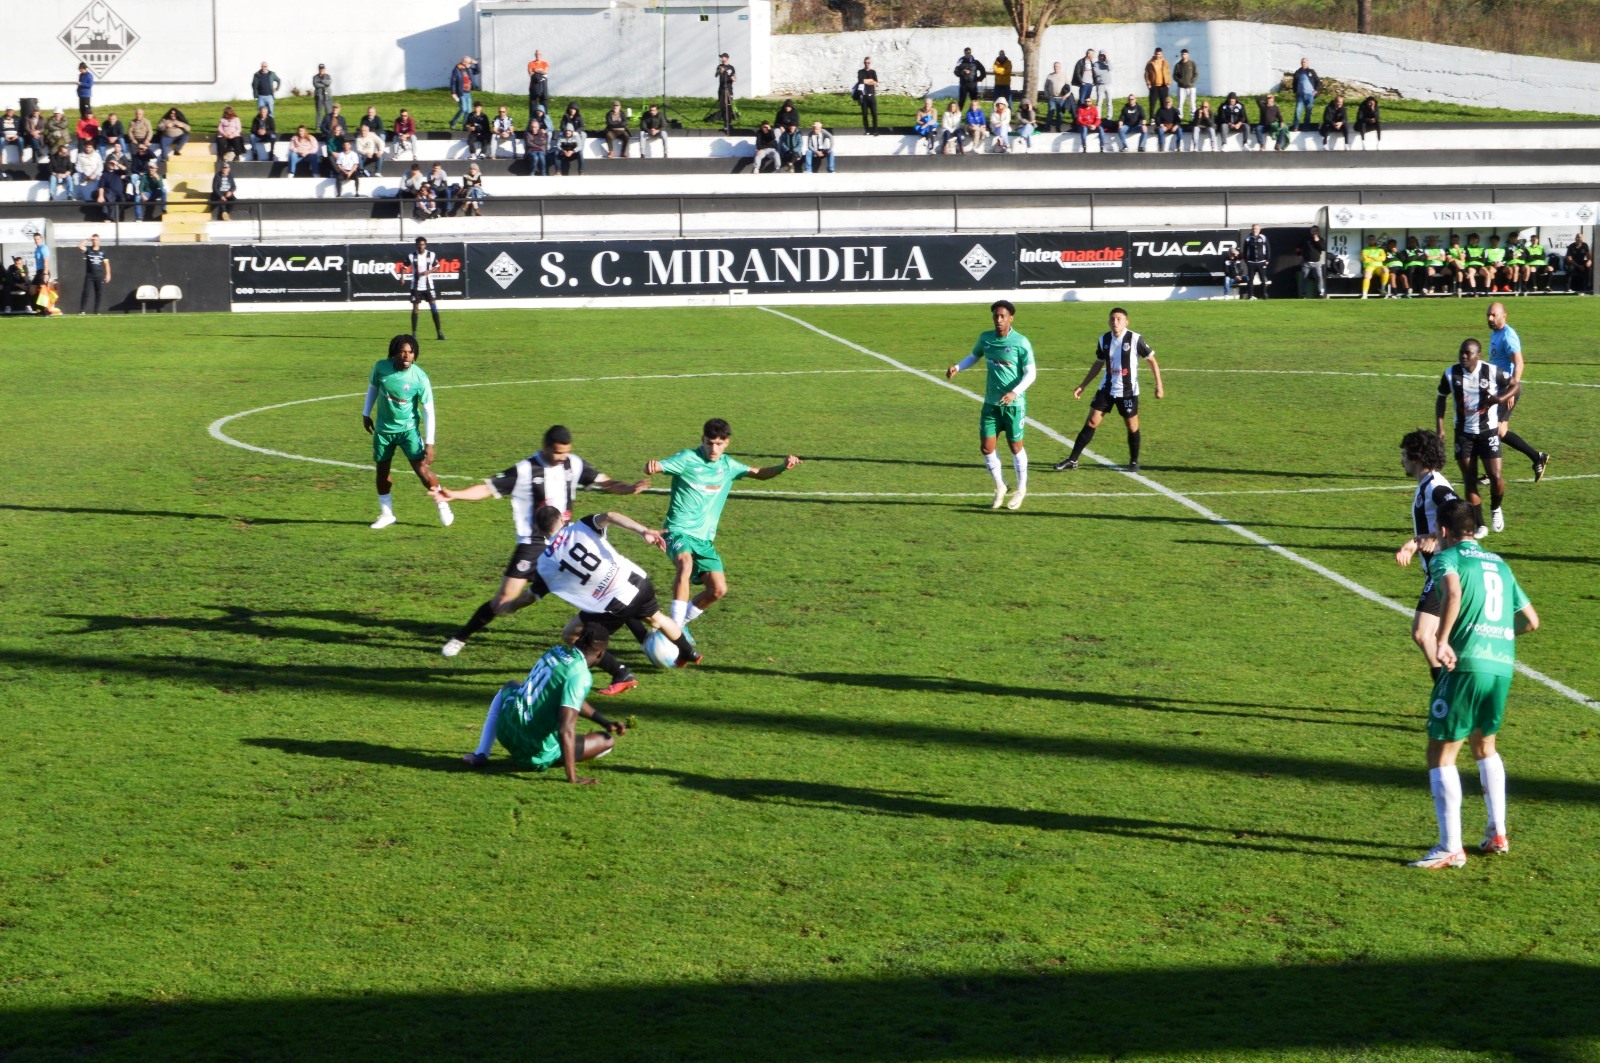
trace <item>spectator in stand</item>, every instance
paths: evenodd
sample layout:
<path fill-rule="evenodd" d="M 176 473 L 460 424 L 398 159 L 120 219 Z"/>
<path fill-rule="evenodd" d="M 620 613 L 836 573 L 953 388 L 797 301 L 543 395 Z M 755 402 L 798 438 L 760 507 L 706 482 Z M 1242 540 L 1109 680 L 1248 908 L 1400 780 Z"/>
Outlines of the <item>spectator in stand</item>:
<path fill-rule="evenodd" d="M 264 108 L 268 115 L 275 118 L 275 95 L 281 85 L 279 77 L 271 70 L 267 61 L 263 60 L 258 71 L 252 77 L 251 91 L 259 110 Z"/>
<path fill-rule="evenodd" d="M 413 219 L 419 222 L 431 220 L 437 217 L 438 211 L 435 194 L 432 186 L 424 182 L 418 191 L 413 209 Z"/>
<path fill-rule="evenodd" d="M 546 176 L 548 159 L 551 148 L 551 138 L 542 114 L 536 113 L 530 120 L 524 135 L 524 154 L 530 165 L 531 174 L 535 176 Z"/>
<path fill-rule="evenodd" d="M 413 161 L 409 171 L 402 180 L 399 195 L 403 198 L 413 199 L 417 197 L 423 188 L 427 186 L 427 176 L 423 173 L 419 163 Z"/>
<path fill-rule="evenodd" d="M 503 105 L 499 107 L 490 129 L 494 140 L 494 155 L 504 146 L 510 159 L 516 159 L 516 144 L 518 137 L 518 131 L 509 115 L 508 108 Z"/>
<path fill-rule="evenodd" d="M 59 148 L 70 148 L 74 131 L 67 121 L 62 108 L 56 108 L 50 118 L 44 122 L 44 141 L 46 147 L 52 158 Z"/>
<path fill-rule="evenodd" d="M 353 195 L 357 198 L 361 197 L 359 184 L 361 175 L 361 160 L 359 154 L 346 142 L 342 148 L 331 157 L 332 176 L 335 181 L 335 198 L 342 197 L 343 187 L 346 182 L 352 183 L 354 187 Z"/>
<path fill-rule="evenodd" d="M 1120 151 L 1128 150 L 1126 136 L 1136 130 L 1140 136 L 1138 151 L 1143 152 L 1149 132 L 1149 127 L 1144 109 L 1138 102 L 1136 95 L 1130 93 L 1117 118 L 1116 131 Z"/>
<path fill-rule="evenodd" d="M 1096 61 L 1093 68 L 1093 90 L 1094 98 L 1103 116 L 1110 114 L 1112 106 L 1111 82 L 1112 67 L 1104 50 L 1098 52 Z"/>
<path fill-rule="evenodd" d="M 913 134 L 919 138 L 924 148 L 930 155 L 936 153 L 937 149 L 939 128 L 939 117 L 931 97 L 925 97 L 922 107 L 918 111 L 914 119 Z"/>
<path fill-rule="evenodd" d="M 981 100 L 981 82 L 988 77 L 988 72 L 980 61 L 975 58 L 970 47 L 965 49 L 956 66 L 954 71 L 958 84 L 958 109 L 966 113 L 968 101 L 976 102 Z"/>
<path fill-rule="evenodd" d="M 50 196 L 53 201 L 60 194 L 64 194 L 66 198 L 71 199 L 73 195 L 75 182 L 75 173 L 68 146 L 62 143 L 50 157 L 48 167 L 50 186 Z"/>
<path fill-rule="evenodd" d="M 1432 275 L 1426 252 L 1420 245 L 1418 239 L 1414 234 L 1407 238 L 1404 254 L 1408 297 L 1415 297 L 1419 290 L 1425 295 L 1429 294 L 1429 280 Z M 1429 236 L 1430 244 L 1435 238 Z"/>
<path fill-rule="evenodd" d="M 1073 87 L 1083 84 L 1076 69 L 1070 84 L 1061 62 L 1056 62 L 1045 81 L 1044 92 L 1047 103 L 1046 125 L 1051 132 L 1057 133 L 1061 132 L 1066 119 L 1070 116 L 1069 95 Z M 1080 60 L 1077 67 L 1085 69 L 1086 60 Z"/>
<path fill-rule="evenodd" d="M 537 107 L 543 107 L 548 113 L 549 99 L 549 80 L 550 64 L 543 58 L 542 51 L 536 49 L 533 58 L 526 66 L 529 77 L 528 102 L 528 114 L 531 121 Z"/>
<path fill-rule="evenodd" d="M 312 85 L 314 101 L 314 125 L 319 128 L 332 110 L 331 76 L 327 71 L 325 64 L 318 64 L 318 73 L 312 77 Z"/>
<path fill-rule="evenodd" d="M 657 104 L 651 103 L 640 117 L 639 126 L 640 158 L 648 158 L 650 145 L 659 146 L 662 159 L 668 157 L 668 136 L 666 122 Z"/>
<path fill-rule="evenodd" d="M 571 102 L 567 106 L 558 127 L 564 132 L 566 126 L 571 126 L 581 137 L 586 135 L 585 123 L 579 107 L 576 102 Z"/>
<path fill-rule="evenodd" d="M 1260 224 L 1254 224 L 1249 235 L 1244 238 L 1242 247 L 1247 273 L 1246 298 L 1254 298 L 1256 285 L 1259 279 L 1261 290 L 1260 298 L 1264 300 L 1269 297 L 1269 283 L 1268 272 L 1271 256 L 1268 238 L 1262 233 Z"/>
<path fill-rule="evenodd" d="M 1256 129 L 1258 150 L 1265 150 L 1269 139 L 1274 145 L 1274 149 L 1278 151 L 1286 150 L 1289 142 L 1289 129 L 1284 121 L 1274 95 L 1269 94 L 1260 101 L 1260 122 Z"/>
<path fill-rule="evenodd" d="M 627 124 L 627 117 L 619 101 L 614 100 L 603 120 L 603 136 L 606 146 L 608 158 L 616 158 L 619 145 L 621 157 L 627 158 L 631 137 Z"/>
<path fill-rule="evenodd" d="M 1245 109 L 1235 92 L 1229 92 L 1224 102 L 1218 109 L 1216 116 L 1219 138 L 1219 148 L 1225 151 L 1230 136 L 1237 136 L 1241 152 L 1249 149 L 1250 131 Z"/>
<path fill-rule="evenodd" d="M 78 152 L 98 152 L 100 126 L 91 109 L 76 122 L 75 131 Z"/>
<path fill-rule="evenodd" d="M 360 165 L 364 175 L 372 177 L 382 177 L 381 169 L 384 146 L 382 138 L 363 121 L 353 146 L 361 161 Z"/>
<path fill-rule="evenodd" d="M 1077 90 L 1075 104 L 1080 105 L 1094 96 L 1094 83 L 1093 70 L 1097 53 L 1092 48 L 1087 50 L 1083 58 L 1076 62 L 1072 74 L 1070 86 Z M 1066 117 L 1065 112 L 1062 117 Z"/>
<path fill-rule="evenodd" d="M 375 106 L 369 106 L 357 126 L 364 124 L 382 140 L 387 141 L 385 126 Z"/>
<path fill-rule="evenodd" d="M 218 123 L 214 140 L 215 152 L 218 158 L 227 161 L 242 157 L 244 153 L 242 123 L 233 106 L 226 106 Z"/>
<path fill-rule="evenodd" d="M 1173 74 L 1161 48 L 1156 47 L 1144 70 L 1144 78 L 1148 91 L 1148 111 L 1152 115 L 1169 100 Z"/>
<path fill-rule="evenodd" d="M 231 164 L 225 160 L 214 176 L 212 186 L 212 206 L 221 221 L 231 221 L 231 209 L 237 198 L 237 184 L 231 170 Z"/>
<path fill-rule="evenodd" d="M 729 54 L 725 52 L 719 54 L 719 62 L 713 74 L 717 82 L 716 111 L 725 136 L 731 136 L 733 122 L 737 114 L 734 104 L 734 88 L 737 78 L 736 69 L 729 59 Z"/>
<path fill-rule="evenodd" d="M 1191 141 L 1191 150 L 1196 151 L 1204 150 L 1201 144 L 1209 144 L 1209 150 L 1218 151 L 1218 138 L 1217 121 L 1211 110 L 1208 100 L 1201 99 L 1196 108 L 1190 125 Z"/>
<path fill-rule="evenodd" d="M 802 121 L 791 99 L 785 99 L 778 109 L 771 124 L 775 128 L 781 129 L 792 123 L 798 126 L 802 126 Z"/>
<path fill-rule="evenodd" d="M 1189 114 L 1192 116 L 1196 108 L 1196 88 L 1198 80 L 1198 66 L 1191 57 L 1189 49 L 1181 49 L 1179 62 L 1173 67 L 1172 78 L 1178 89 L 1178 98 L 1177 107 L 1181 116 L 1186 100 L 1188 104 Z"/>
<path fill-rule="evenodd" d="M 564 125 L 556 144 L 556 155 L 560 174 L 564 176 L 570 175 L 572 167 L 575 161 L 580 177 L 584 172 L 584 155 L 583 150 L 584 134 L 576 129 L 570 122 Z"/>
<path fill-rule="evenodd" d="M 91 110 L 91 100 L 95 77 L 85 62 L 78 63 L 77 94 L 80 118 L 87 116 Z"/>
<path fill-rule="evenodd" d="M 155 143 L 157 132 L 154 126 L 146 117 L 143 108 L 136 108 L 134 118 L 128 127 L 128 135 L 130 159 L 135 163 L 140 171 L 160 152 Z"/>
<path fill-rule="evenodd" d="M 492 127 L 490 118 L 484 111 L 482 103 L 474 103 L 464 126 L 469 157 L 474 160 L 485 158 L 490 148 L 492 137 Z"/>
<path fill-rule="evenodd" d="M 119 145 L 113 145 L 105 158 L 104 171 L 96 198 L 101 207 L 104 220 L 121 223 L 123 213 L 121 204 L 129 199 L 128 185 L 132 172 L 130 158 L 124 153 Z"/>
<path fill-rule="evenodd" d="M 1302 243 L 1300 249 L 1302 260 L 1299 277 L 1301 297 L 1309 297 L 1310 287 L 1309 280 L 1314 277 L 1317 298 L 1326 299 L 1326 290 L 1325 265 L 1326 259 L 1326 244 L 1318 226 L 1312 225 Z"/>
<path fill-rule="evenodd" d="M 305 125 L 299 125 L 288 143 L 288 177 L 295 177 L 299 167 L 304 164 L 308 174 L 314 177 L 317 171 L 320 154 L 320 145 L 316 138 L 312 136 Z"/>
<path fill-rule="evenodd" d="M 1097 134 L 1099 150 L 1103 153 L 1107 150 L 1106 136 L 1099 111 L 1095 101 L 1091 98 L 1079 104 L 1075 115 L 1077 131 L 1079 135 L 1080 151 L 1087 152 L 1087 136 L 1091 133 Z"/>
<path fill-rule="evenodd" d="M 486 195 L 483 185 L 483 176 L 477 163 L 473 162 L 469 166 L 467 174 L 463 178 L 460 188 L 460 195 L 464 203 L 463 216 L 481 217 L 481 206 Z"/>
<path fill-rule="evenodd" d="M 1006 100 L 1009 106 L 1012 94 L 1013 63 L 1007 56 L 1004 49 L 1000 49 L 990 69 L 994 84 L 993 96 L 996 103 L 1002 99 Z"/>
<path fill-rule="evenodd" d="M 1036 105 L 1028 99 L 1022 99 L 1016 109 L 1016 117 L 1018 124 L 1016 138 L 1021 140 L 1024 145 L 1024 150 L 1031 151 L 1032 145 L 1032 138 L 1038 127 Z"/>
<path fill-rule="evenodd" d="M 127 132 L 117 113 L 113 111 L 108 113 L 105 121 L 101 124 L 99 133 L 101 154 L 106 154 L 113 145 L 120 146 L 124 153 L 128 152 Z"/>
<path fill-rule="evenodd" d="M 1407 263 L 1406 258 L 1396 239 L 1390 238 L 1384 246 L 1384 264 L 1389 280 L 1385 286 L 1384 298 L 1397 298 L 1408 291 L 1408 278 L 1406 272 Z"/>
<path fill-rule="evenodd" d="M 1568 291 L 1580 294 L 1590 294 L 1592 289 L 1593 263 L 1592 251 L 1585 242 L 1581 230 L 1574 237 L 1568 247 L 1563 259 L 1568 281 Z"/>
<path fill-rule="evenodd" d="M 949 145 L 954 141 L 956 154 L 963 154 L 965 149 L 964 117 L 956 101 L 950 100 L 940 120 L 940 131 L 939 152 L 942 154 L 948 151 Z"/>
<path fill-rule="evenodd" d="M 1243 288 L 1248 275 L 1242 251 L 1237 247 L 1233 247 L 1224 252 L 1223 267 L 1223 297 L 1228 298 L 1235 287 Z"/>
<path fill-rule="evenodd" d="M 1300 62 L 1300 67 L 1292 74 L 1292 83 L 1296 98 L 1292 124 L 1301 131 L 1310 130 L 1314 115 L 1314 106 L 1315 98 L 1321 87 L 1321 81 L 1314 69 L 1310 68 L 1308 59 L 1303 57 Z"/>
<path fill-rule="evenodd" d="M 988 117 L 978 99 L 972 99 L 964 117 L 964 122 L 966 133 L 966 138 L 974 153 L 980 152 L 988 130 Z"/>
<path fill-rule="evenodd" d="M 104 169 L 103 160 L 97 150 L 79 150 L 72 179 L 72 196 L 86 200 L 94 200 Z"/>
<path fill-rule="evenodd" d="M 811 132 L 807 140 L 805 167 L 808 173 L 816 172 L 824 160 L 829 174 L 835 173 L 835 152 L 833 135 L 829 131 L 825 130 L 821 121 L 813 121 L 811 128 Z"/>
<path fill-rule="evenodd" d="M 256 116 L 253 120 L 250 131 L 250 156 L 252 160 L 272 161 L 277 139 L 275 118 L 266 107 L 260 107 Z"/>
<path fill-rule="evenodd" d="M 454 130 L 458 120 L 465 124 L 472 116 L 474 106 L 472 96 L 476 81 L 480 76 L 480 68 L 476 60 L 467 55 L 452 70 L 449 81 L 449 91 L 458 105 L 457 113 L 450 119 L 448 129 Z"/>
<path fill-rule="evenodd" d="M 35 110 L 21 121 L 22 140 L 29 150 L 31 161 L 35 163 L 43 163 L 48 159 L 50 152 L 45 143 L 45 118 L 42 112 Z"/>
<path fill-rule="evenodd" d="M 1325 109 L 1319 132 L 1323 139 L 1324 149 L 1330 148 L 1332 139 L 1337 136 L 1348 149 L 1351 132 L 1349 126 L 1348 110 L 1343 97 L 1338 95 Z"/>
<path fill-rule="evenodd" d="M 777 172 L 781 164 L 777 144 L 777 135 L 769 122 L 763 120 L 756 131 L 754 139 L 754 154 L 750 173 L 757 175 L 761 173 L 765 161 L 771 159 L 773 172 Z"/>
<path fill-rule="evenodd" d="M 989 127 L 991 151 L 1001 153 L 1011 150 L 1010 138 L 1012 134 L 1013 116 L 1006 98 L 996 100 L 990 115 Z"/>
<path fill-rule="evenodd" d="M 402 108 L 394 122 L 392 132 L 391 150 L 393 157 L 398 158 L 402 152 L 409 152 L 412 161 L 416 161 L 416 140 L 417 130 L 415 121 L 409 113 L 408 109 Z"/>
<path fill-rule="evenodd" d="M 1163 152 L 1167 151 L 1170 138 L 1173 151 L 1181 151 L 1183 140 L 1182 119 L 1179 111 L 1169 96 L 1163 99 L 1160 107 L 1154 114 L 1152 120 L 1158 140 L 1158 151 Z"/>
<path fill-rule="evenodd" d="M 1367 133 L 1374 133 L 1374 151 L 1381 147 L 1381 120 L 1378 100 L 1369 94 L 1358 107 L 1354 128 L 1355 133 L 1360 137 L 1363 149 L 1367 148 Z"/>
<path fill-rule="evenodd" d="M 318 130 L 326 158 L 330 160 L 342 149 L 349 138 L 349 132 L 346 120 L 342 113 L 342 104 L 333 103 L 328 114 L 324 118 Z M 331 163 L 329 171 L 331 176 Z"/>
<path fill-rule="evenodd" d="M 136 181 L 136 193 L 135 215 L 137 221 L 160 221 L 164 212 L 167 200 L 166 186 L 155 161 L 151 161 L 144 172 Z"/>
<path fill-rule="evenodd" d="M 863 134 L 878 135 L 879 126 L 877 96 L 878 86 L 878 75 L 872 64 L 870 56 L 863 58 L 863 66 L 857 72 L 855 95 L 861 111 L 862 118 Z"/>
<path fill-rule="evenodd" d="M 450 183 L 449 178 L 441 163 L 435 162 L 430 171 L 428 178 L 428 185 L 431 192 L 431 199 L 438 214 L 442 215 L 450 212 L 450 207 L 453 196 L 453 189 Z"/>
<path fill-rule="evenodd" d="M 1488 287 L 1489 292 L 1511 291 L 1508 281 L 1509 266 L 1507 250 L 1501 246 L 1501 239 L 1498 234 L 1492 234 L 1487 248 L 1484 252 L 1484 259 L 1487 271 Z"/>

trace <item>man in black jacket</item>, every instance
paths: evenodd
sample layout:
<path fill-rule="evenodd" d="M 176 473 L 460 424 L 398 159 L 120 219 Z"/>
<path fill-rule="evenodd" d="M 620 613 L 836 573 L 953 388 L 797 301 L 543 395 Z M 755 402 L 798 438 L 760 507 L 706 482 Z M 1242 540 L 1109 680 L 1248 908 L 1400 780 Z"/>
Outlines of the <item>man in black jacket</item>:
<path fill-rule="evenodd" d="M 1267 299 L 1269 282 L 1267 273 L 1270 261 L 1270 245 L 1259 224 L 1254 224 L 1249 235 L 1244 238 L 1243 251 L 1247 275 L 1244 298 L 1255 298 L 1255 288 L 1258 278 L 1261 285 L 1261 299 Z"/>
<path fill-rule="evenodd" d="M 1138 102 L 1136 95 L 1130 94 L 1116 119 L 1116 133 L 1120 150 L 1127 151 L 1126 134 L 1137 130 L 1140 134 L 1139 151 L 1144 151 L 1149 129 L 1144 109 Z"/>
<path fill-rule="evenodd" d="M 878 75 L 872 64 L 871 57 L 864 57 L 863 66 L 857 73 L 855 94 L 861 110 L 864 134 L 877 135 L 879 126 L 877 97 L 878 85 Z M 868 122 L 870 114 L 870 129 Z"/>
<path fill-rule="evenodd" d="M 1333 102 L 1326 107 L 1319 131 L 1323 139 L 1323 145 L 1326 150 L 1331 147 L 1330 141 L 1336 135 L 1348 149 L 1350 137 L 1348 111 L 1343 96 L 1336 96 Z"/>
<path fill-rule="evenodd" d="M 959 85 L 958 102 L 958 109 L 964 112 L 967 108 L 968 101 L 981 99 L 980 83 L 989 75 L 981 61 L 975 58 L 970 47 L 965 49 L 954 70 Z"/>
<path fill-rule="evenodd" d="M 269 68 L 268 62 L 264 60 L 252 78 L 252 94 L 255 98 L 258 109 L 264 107 L 275 119 L 275 94 L 281 84 L 280 78 Z"/>
<path fill-rule="evenodd" d="M 1241 151 L 1248 150 L 1250 141 L 1249 126 L 1245 109 L 1234 92 L 1230 92 L 1225 100 L 1218 108 L 1216 118 L 1220 148 L 1225 150 L 1230 136 L 1238 136 Z"/>
<path fill-rule="evenodd" d="M 1308 60 L 1303 57 L 1300 62 L 1300 67 L 1292 75 L 1292 83 L 1296 98 L 1293 123 L 1299 130 L 1309 130 L 1312 121 L 1315 97 L 1320 90 L 1321 81 L 1315 70 L 1310 68 Z M 1302 119 L 1302 108 L 1304 115 Z"/>

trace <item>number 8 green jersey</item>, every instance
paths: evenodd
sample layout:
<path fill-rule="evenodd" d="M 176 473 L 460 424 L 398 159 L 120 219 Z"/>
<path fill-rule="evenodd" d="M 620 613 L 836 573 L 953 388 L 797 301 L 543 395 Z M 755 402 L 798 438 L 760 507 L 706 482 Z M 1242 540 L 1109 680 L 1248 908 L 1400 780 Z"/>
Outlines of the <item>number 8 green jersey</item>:
<path fill-rule="evenodd" d="M 1515 651 L 1515 614 L 1530 603 L 1505 561 L 1469 539 L 1438 553 L 1430 563 L 1430 572 L 1441 581 L 1447 573 L 1455 573 L 1460 583 L 1462 596 L 1459 613 L 1448 640 L 1458 656 L 1456 670 L 1510 676 L 1514 673 Z"/>

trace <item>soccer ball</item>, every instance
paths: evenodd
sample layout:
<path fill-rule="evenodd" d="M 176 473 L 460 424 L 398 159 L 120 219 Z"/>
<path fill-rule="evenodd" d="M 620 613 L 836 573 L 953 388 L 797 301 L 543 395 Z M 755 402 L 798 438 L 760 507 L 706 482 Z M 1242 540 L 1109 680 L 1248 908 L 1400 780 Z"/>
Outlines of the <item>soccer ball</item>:
<path fill-rule="evenodd" d="M 642 645 L 643 652 L 652 663 L 663 668 L 671 668 L 676 664 L 679 654 L 678 647 L 660 631 L 655 631 L 646 638 Z"/>

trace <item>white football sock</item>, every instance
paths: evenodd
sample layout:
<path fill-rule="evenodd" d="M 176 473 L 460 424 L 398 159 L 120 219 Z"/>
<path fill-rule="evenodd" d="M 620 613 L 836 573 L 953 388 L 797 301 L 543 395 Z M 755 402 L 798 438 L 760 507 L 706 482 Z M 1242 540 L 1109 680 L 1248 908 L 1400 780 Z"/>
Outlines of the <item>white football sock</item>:
<path fill-rule="evenodd" d="M 674 621 L 681 626 L 687 622 L 687 613 L 690 604 L 688 600 L 680 600 L 674 599 L 671 605 L 671 616 Z"/>
<path fill-rule="evenodd" d="M 704 610 L 694 605 L 692 600 L 686 603 L 687 609 L 684 617 L 681 623 L 684 624 L 691 622 L 702 614 Z"/>
<path fill-rule="evenodd" d="M 1462 792 L 1459 774 L 1455 764 L 1429 770 L 1430 787 L 1434 801 L 1439 830 L 1439 844 L 1452 853 L 1462 848 L 1460 821 Z"/>
<path fill-rule="evenodd" d="M 477 755 L 487 757 L 492 750 L 496 737 L 496 726 L 504 690 L 502 688 L 495 696 L 491 702 L 482 730 L 479 744 L 475 751 Z"/>
<path fill-rule="evenodd" d="M 378 494 L 381 512 L 389 513 L 393 511 L 392 497 L 391 493 Z"/>
<path fill-rule="evenodd" d="M 1005 485 L 1003 478 L 1001 461 L 997 453 L 984 454 L 984 463 L 995 483 L 997 488 L 1004 489 Z"/>
<path fill-rule="evenodd" d="M 1477 762 L 1487 811 L 1489 825 L 1495 835 L 1506 835 L 1506 776 L 1502 758 L 1497 753 Z"/>
<path fill-rule="evenodd" d="M 1016 486 L 1019 491 L 1025 490 L 1027 486 L 1028 466 L 1027 451 L 1023 449 L 1013 453 L 1013 464 L 1016 475 Z"/>

